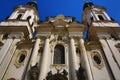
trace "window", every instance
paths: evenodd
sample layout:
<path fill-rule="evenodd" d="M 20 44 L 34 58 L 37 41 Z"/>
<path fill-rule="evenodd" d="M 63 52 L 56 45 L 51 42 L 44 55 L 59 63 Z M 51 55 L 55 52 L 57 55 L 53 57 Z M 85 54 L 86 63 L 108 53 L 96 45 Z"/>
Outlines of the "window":
<path fill-rule="evenodd" d="M 27 20 L 30 20 L 31 18 L 31 16 L 29 16 L 28 15 Z"/>
<path fill-rule="evenodd" d="M 54 51 L 54 64 L 65 64 L 65 53 L 64 46 L 60 45 L 56 45 Z"/>
<path fill-rule="evenodd" d="M 100 65 L 102 61 L 101 60 L 101 56 L 99 51 L 93 51 L 93 59 L 96 64 Z"/>
<path fill-rule="evenodd" d="M 99 64 L 101 63 L 101 60 L 98 55 L 94 55 L 94 57 L 93 58 L 96 63 Z"/>
<path fill-rule="evenodd" d="M 22 14 L 19 14 L 16 19 L 20 19 L 22 16 Z"/>
<path fill-rule="evenodd" d="M 19 51 L 17 54 L 17 56 L 15 60 L 15 64 L 14 65 L 18 68 L 19 68 L 24 65 L 25 60 L 27 55 L 27 51 L 26 51 L 22 50 L 24 51 Z"/>
<path fill-rule="evenodd" d="M 100 20 L 104 20 L 103 16 L 102 15 L 98 15 L 98 17 Z"/>
<path fill-rule="evenodd" d="M 24 55 L 26 54 L 21 54 L 19 58 L 18 62 L 21 63 L 24 61 L 26 56 Z"/>

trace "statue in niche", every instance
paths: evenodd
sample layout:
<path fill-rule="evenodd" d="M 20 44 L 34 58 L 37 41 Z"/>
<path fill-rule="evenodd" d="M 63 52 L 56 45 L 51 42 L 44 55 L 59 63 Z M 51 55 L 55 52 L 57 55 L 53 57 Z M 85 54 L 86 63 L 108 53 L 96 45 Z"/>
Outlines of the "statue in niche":
<path fill-rule="evenodd" d="M 48 80 L 49 80 L 49 79 L 52 75 L 52 71 L 49 71 L 47 75 L 49 75 L 45 78 Z"/>
<path fill-rule="evenodd" d="M 31 67 L 29 71 L 29 80 L 38 80 L 39 74 L 39 70 L 37 64 L 36 65 Z"/>
<path fill-rule="evenodd" d="M 68 72 L 64 69 L 63 68 L 63 72 L 62 72 L 64 76 L 66 76 L 67 78 Z"/>

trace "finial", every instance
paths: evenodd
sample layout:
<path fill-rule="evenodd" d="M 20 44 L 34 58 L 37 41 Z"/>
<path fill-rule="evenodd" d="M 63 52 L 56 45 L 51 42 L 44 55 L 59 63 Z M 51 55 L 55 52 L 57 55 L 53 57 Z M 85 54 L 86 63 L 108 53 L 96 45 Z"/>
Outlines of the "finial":
<path fill-rule="evenodd" d="M 88 1 L 84 0 L 84 4 L 85 3 Z"/>

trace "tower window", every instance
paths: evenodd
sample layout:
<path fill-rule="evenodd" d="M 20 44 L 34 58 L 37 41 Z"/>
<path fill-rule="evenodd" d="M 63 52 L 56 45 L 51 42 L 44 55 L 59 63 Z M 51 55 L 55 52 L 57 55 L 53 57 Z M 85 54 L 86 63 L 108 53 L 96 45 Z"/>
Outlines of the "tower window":
<path fill-rule="evenodd" d="M 30 20 L 31 18 L 31 16 L 29 16 L 28 15 L 27 20 Z"/>
<path fill-rule="evenodd" d="M 64 46 L 60 45 L 56 45 L 54 51 L 54 64 L 65 64 L 65 53 Z"/>
<path fill-rule="evenodd" d="M 16 19 L 20 19 L 22 16 L 22 14 L 19 14 Z"/>
<path fill-rule="evenodd" d="M 104 20 L 103 16 L 102 15 L 98 15 L 98 17 L 100 20 Z"/>

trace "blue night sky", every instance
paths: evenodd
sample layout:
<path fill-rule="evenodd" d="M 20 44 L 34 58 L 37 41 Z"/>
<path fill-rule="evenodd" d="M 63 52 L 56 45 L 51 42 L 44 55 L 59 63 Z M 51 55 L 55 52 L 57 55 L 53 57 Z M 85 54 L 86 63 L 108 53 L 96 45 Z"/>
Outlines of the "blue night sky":
<path fill-rule="evenodd" d="M 83 7 L 84 1 L 82 0 L 37 0 L 38 7 L 39 17 L 40 15 L 40 20 L 43 20 L 41 21 L 45 20 L 46 17 L 51 16 L 56 16 L 60 14 L 62 14 L 66 16 L 72 16 L 76 18 L 76 20 L 81 22 L 82 13 L 83 11 Z M 120 5 L 120 0 L 89 0 L 87 1 L 92 2 L 96 5 L 98 5 L 103 6 L 107 8 L 107 11 L 108 15 L 115 19 L 120 25 L 120 10 L 119 3 Z M 11 15 L 13 11 L 15 6 L 23 4 L 25 4 L 30 1 L 33 1 L 31 0 L 0 0 L 0 21 L 4 20 L 6 17 Z"/>

